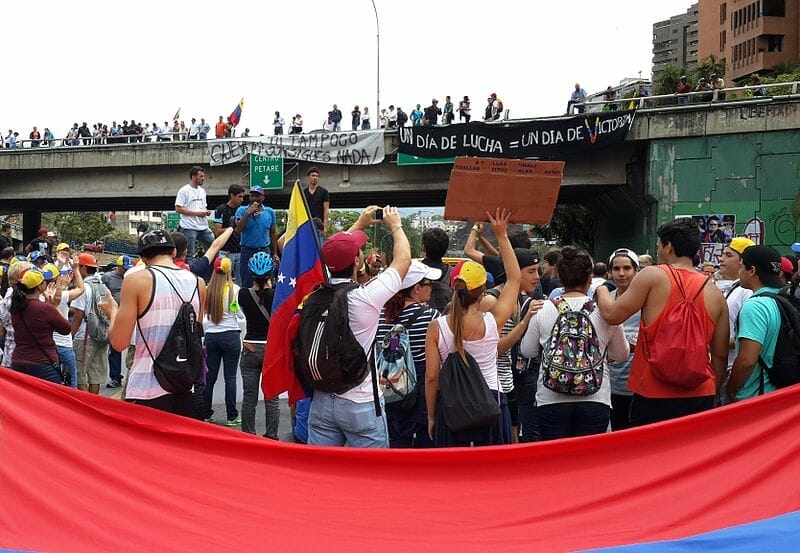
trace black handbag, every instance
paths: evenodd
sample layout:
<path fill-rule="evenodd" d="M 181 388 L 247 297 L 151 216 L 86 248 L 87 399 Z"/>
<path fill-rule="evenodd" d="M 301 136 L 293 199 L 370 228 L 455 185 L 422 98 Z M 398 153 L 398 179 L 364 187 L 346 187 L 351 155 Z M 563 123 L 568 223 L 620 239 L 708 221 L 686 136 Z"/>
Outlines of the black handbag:
<path fill-rule="evenodd" d="M 71 386 L 71 376 L 68 369 L 60 361 L 54 362 L 44 347 L 42 346 L 29 329 L 23 315 L 20 313 L 20 319 L 27 332 L 37 346 L 42 352 L 51 364 L 61 374 L 62 380 L 62 385 Z"/>
<path fill-rule="evenodd" d="M 465 352 L 463 357 L 459 352 L 450 352 L 445 360 L 440 372 L 439 381 L 439 389 L 441 406 L 446 426 L 454 432 L 483 427 L 493 424 L 501 413 L 498 398 L 493 395 L 481 373 L 476 361 L 469 353 Z"/>

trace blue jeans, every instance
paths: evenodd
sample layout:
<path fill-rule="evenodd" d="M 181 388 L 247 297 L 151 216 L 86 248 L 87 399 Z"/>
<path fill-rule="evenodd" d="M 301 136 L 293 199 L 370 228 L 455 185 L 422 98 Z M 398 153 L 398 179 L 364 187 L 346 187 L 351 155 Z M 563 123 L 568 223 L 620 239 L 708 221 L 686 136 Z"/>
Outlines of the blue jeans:
<path fill-rule="evenodd" d="M 605 433 L 608 427 L 611 408 L 606 404 L 590 401 L 581 401 L 550 404 L 537 407 L 538 421 L 542 440 L 548 440 Z"/>
<path fill-rule="evenodd" d="M 113 347 L 109 346 L 108 356 L 109 372 L 109 377 L 111 381 L 121 382 L 122 378 L 122 372 L 121 368 L 122 364 L 121 352 L 114 350 Z"/>
<path fill-rule="evenodd" d="M 519 417 L 519 421 L 521 428 L 521 437 L 520 442 L 526 443 L 539 441 L 540 437 L 539 426 L 537 418 L 537 409 L 535 399 L 537 384 L 537 374 L 532 370 L 528 369 L 523 372 L 514 371 L 514 392 L 516 396 L 517 406 Z"/>
<path fill-rule="evenodd" d="M 56 348 L 60 361 L 69 372 L 70 376 L 70 387 L 77 388 L 77 363 L 75 353 L 73 348 L 64 346 L 56 346 Z"/>
<path fill-rule="evenodd" d="M 40 365 L 29 365 L 11 364 L 12 370 L 38 378 L 59 384 L 63 383 L 63 378 L 57 365 L 52 364 Z"/>
<path fill-rule="evenodd" d="M 239 413 L 236 404 L 236 378 L 241 348 L 240 331 L 227 331 L 216 333 L 205 333 L 205 343 L 207 351 L 207 365 L 208 369 L 205 387 L 203 394 L 204 412 L 203 418 L 210 418 L 214 412 L 212 408 L 213 389 L 217 379 L 221 363 L 222 363 L 225 383 L 225 395 L 226 415 L 228 422 L 237 419 Z"/>
<path fill-rule="evenodd" d="M 382 417 L 376 416 L 374 400 L 364 403 L 356 403 L 329 393 L 315 391 L 309 412 L 308 431 L 308 445 L 347 446 L 359 448 L 389 448 L 388 431 L 382 397 L 381 404 Z"/>
<path fill-rule="evenodd" d="M 214 240 L 214 236 L 210 229 L 199 230 L 179 228 L 179 231 L 186 236 L 188 244 L 187 260 L 195 257 L 196 242 L 199 241 L 205 244 L 207 249 Z"/>

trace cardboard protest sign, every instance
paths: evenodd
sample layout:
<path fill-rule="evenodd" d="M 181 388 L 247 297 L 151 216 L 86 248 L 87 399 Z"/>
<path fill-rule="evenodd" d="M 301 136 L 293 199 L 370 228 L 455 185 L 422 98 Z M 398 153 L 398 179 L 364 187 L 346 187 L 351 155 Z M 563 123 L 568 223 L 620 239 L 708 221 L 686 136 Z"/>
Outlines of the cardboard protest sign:
<path fill-rule="evenodd" d="M 542 161 L 468 157 L 457 157 L 452 171 L 446 198 L 444 220 L 487 221 L 486 210 L 493 212 L 498 206 L 513 210 L 510 223 L 549 225 L 556 204 L 563 176 L 564 161 Z"/>

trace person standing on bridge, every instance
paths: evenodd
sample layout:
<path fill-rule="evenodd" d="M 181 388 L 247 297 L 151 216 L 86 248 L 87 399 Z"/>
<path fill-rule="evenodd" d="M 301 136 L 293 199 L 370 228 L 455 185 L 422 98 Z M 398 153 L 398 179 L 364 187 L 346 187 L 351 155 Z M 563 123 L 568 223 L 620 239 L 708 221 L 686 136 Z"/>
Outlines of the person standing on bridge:
<path fill-rule="evenodd" d="M 207 208 L 206 192 L 203 187 L 205 179 L 205 173 L 202 167 L 194 166 L 189 170 L 190 182 L 182 187 L 177 194 L 175 202 L 175 209 L 180 215 L 179 229 L 188 239 L 188 257 L 194 257 L 196 241 L 200 239 L 208 248 L 214 239 L 213 234 L 209 228 L 206 217 L 212 213 Z"/>
<path fill-rule="evenodd" d="M 322 236 L 328 230 L 330 201 L 329 192 L 326 188 L 319 185 L 320 173 L 316 167 L 311 167 L 307 173 L 308 183 L 307 187 L 303 190 L 310 214 L 311 218 L 319 218 L 323 224 Z"/>
<path fill-rule="evenodd" d="M 259 186 L 253 186 L 250 191 L 250 206 L 240 206 L 236 211 L 235 216 L 236 225 L 233 232 L 240 233 L 240 280 L 242 289 L 252 287 L 253 278 L 248 265 L 251 257 L 258 252 L 268 252 L 277 262 L 276 251 L 277 244 L 276 233 L 276 219 L 274 211 L 271 207 L 263 205 L 264 201 L 264 189 Z"/>

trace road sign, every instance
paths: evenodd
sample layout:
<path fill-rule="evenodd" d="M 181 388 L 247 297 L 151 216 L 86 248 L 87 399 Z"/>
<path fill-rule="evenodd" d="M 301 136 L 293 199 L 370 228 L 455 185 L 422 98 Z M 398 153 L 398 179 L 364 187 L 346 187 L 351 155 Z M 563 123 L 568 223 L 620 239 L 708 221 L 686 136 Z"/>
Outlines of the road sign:
<path fill-rule="evenodd" d="M 414 165 L 437 164 L 453 164 L 455 160 L 455 157 L 438 158 L 427 158 L 410 155 L 411 154 L 398 153 L 397 161 L 397 165 Z"/>
<path fill-rule="evenodd" d="M 250 154 L 250 167 L 249 174 L 250 186 L 260 186 L 265 189 L 282 189 L 284 185 L 283 180 L 283 158 L 261 156 L 254 154 Z"/>
<path fill-rule="evenodd" d="M 168 230 L 174 231 L 178 229 L 180 221 L 180 214 L 174 211 L 166 212 L 166 226 Z"/>

